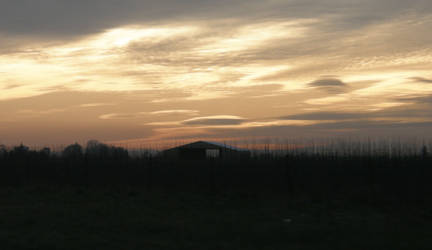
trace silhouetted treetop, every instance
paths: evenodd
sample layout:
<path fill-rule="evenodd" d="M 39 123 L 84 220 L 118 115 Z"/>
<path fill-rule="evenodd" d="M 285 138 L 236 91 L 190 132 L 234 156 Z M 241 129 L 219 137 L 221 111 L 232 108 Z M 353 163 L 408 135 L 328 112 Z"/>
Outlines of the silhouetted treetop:
<path fill-rule="evenodd" d="M 6 146 L 4 145 L 0 145 L 0 157 L 2 158 L 6 156 L 7 152 Z"/>
<path fill-rule="evenodd" d="M 421 152 L 423 157 L 427 157 L 429 153 L 428 150 L 427 146 L 425 144 L 422 148 L 422 152 Z"/>
<path fill-rule="evenodd" d="M 49 156 L 51 153 L 51 149 L 47 147 L 45 147 L 39 151 L 42 155 Z"/>
<path fill-rule="evenodd" d="M 12 151 L 10 153 L 11 156 L 16 157 L 23 157 L 28 156 L 30 151 L 29 152 L 29 147 L 26 146 L 22 144 L 21 145 L 14 147 Z"/>
<path fill-rule="evenodd" d="M 121 159 L 128 158 L 128 154 L 127 150 L 124 149 L 119 147 L 109 146 L 96 140 L 91 140 L 87 142 L 86 153 L 87 157 L 91 158 L 108 159 Z"/>
<path fill-rule="evenodd" d="M 82 146 L 77 143 L 67 146 L 64 150 L 63 149 L 62 156 L 66 158 L 71 158 L 75 159 L 83 157 L 83 151 Z"/>

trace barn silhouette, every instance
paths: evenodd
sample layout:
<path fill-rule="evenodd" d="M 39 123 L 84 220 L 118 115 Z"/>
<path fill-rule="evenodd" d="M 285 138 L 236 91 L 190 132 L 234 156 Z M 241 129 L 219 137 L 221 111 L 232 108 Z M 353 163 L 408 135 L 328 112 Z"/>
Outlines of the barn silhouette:
<path fill-rule="evenodd" d="M 249 157 L 251 153 L 247 150 L 238 148 L 228 145 L 215 142 L 201 141 L 195 142 L 179 146 L 162 151 L 162 155 L 168 158 L 185 159 L 192 160 L 196 159 L 219 158 L 230 158 Z"/>

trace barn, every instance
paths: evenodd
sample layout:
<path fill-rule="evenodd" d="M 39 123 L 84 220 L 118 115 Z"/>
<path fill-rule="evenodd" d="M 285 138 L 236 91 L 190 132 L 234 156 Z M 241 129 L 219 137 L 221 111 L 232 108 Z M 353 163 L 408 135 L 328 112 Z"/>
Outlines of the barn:
<path fill-rule="evenodd" d="M 247 150 L 237 148 L 227 145 L 215 142 L 201 141 L 195 142 L 168 149 L 163 151 L 162 154 L 163 157 L 172 158 L 193 160 L 196 159 L 219 158 L 228 158 L 233 157 L 237 158 L 242 157 L 249 157 L 251 153 Z"/>

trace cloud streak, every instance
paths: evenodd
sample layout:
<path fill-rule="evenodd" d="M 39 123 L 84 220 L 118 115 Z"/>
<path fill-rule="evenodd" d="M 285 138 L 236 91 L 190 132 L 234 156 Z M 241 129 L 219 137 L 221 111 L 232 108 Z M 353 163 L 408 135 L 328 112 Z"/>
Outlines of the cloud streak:
<path fill-rule="evenodd" d="M 187 125 L 205 125 L 214 126 L 233 125 L 238 125 L 244 123 L 246 120 L 243 118 L 238 116 L 222 115 L 216 115 L 218 116 L 197 117 L 183 121 L 182 124 Z"/>
<path fill-rule="evenodd" d="M 432 83 L 432 79 L 429 79 L 421 77 L 413 77 L 410 79 L 417 82 L 426 83 Z"/>
<path fill-rule="evenodd" d="M 196 115 L 200 112 L 197 110 L 188 110 L 179 109 L 175 110 L 164 110 L 154 111 L 149 114 L 156 115 Z"/>

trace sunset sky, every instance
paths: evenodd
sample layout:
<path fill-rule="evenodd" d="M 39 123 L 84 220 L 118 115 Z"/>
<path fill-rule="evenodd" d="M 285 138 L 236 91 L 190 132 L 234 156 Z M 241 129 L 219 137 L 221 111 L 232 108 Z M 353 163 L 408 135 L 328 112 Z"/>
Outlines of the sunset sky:
<path fill-rule="evenodd" d="M 1 0 L 0 5 L 0 144 L 65 144 L 92 139 L 108 142 L 151 142 L 175 139 L 272 138 L 358 136 L 430 137 L 432 127 L 432 0 L 162 0 L 158 1 L 134 0 Z"/>

